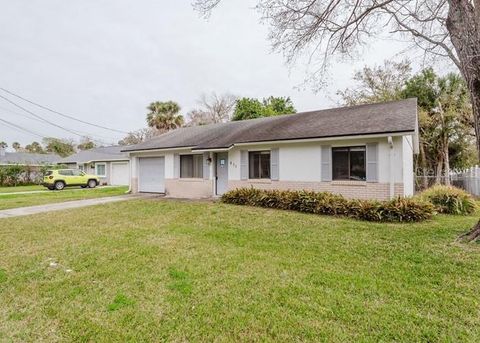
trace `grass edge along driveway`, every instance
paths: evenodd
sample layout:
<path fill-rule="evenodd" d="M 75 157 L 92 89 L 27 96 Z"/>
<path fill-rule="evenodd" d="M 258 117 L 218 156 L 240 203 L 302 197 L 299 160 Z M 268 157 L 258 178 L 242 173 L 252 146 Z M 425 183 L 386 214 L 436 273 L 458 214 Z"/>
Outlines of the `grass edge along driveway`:
<path fill-rule="evenodd" d="M 476 222 L 476 217 L 439 216 L 429 221 L 412 224 L 381 224 L 284 211 L 202 202 L 133 200 L 126 202 L 89 207 L 87 216 L 84 209 L 57 212 L 57 216 L 41 215 L 0 220 L 0 341 L 327 341 L 331 342 L 422 341 L 479 341 L 480 246 L 476 244 L 456 244 L 454 239 Z"/>
<path fill-rule="evenodd" d="M 121 186 L 119 187 L 100 187 L 92 189 L 73 189 L 67 188 L 61 191 L 50 191 L 38 193 L 24 194 L 16 194 L 0 195 L 0 210 L 22 207 L 56 203 L 74 200 L 79 200 L 122 195 L 128 190 L 128 186 Z"/>

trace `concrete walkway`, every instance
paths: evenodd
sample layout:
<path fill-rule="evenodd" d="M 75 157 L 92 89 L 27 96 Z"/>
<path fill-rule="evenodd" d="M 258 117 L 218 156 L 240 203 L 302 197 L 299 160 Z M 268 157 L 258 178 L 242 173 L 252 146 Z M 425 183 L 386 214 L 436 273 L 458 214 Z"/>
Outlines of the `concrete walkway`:
<path fill-rule="evenodd" d="M 133 194 L 127 194 L 129 195 L 124 195 L 108 197 L 89 199 L 70 201 L 60 203 L 56 203 L 41 205 L 8 209 L 4 210 L 0 210 L 0 218 L 6 218 L 29 215 L 47 212 L 78 208 L 109 203 L 130 200 L 144 198 L 150 198 L 155 197 L 151 195 Z"/>

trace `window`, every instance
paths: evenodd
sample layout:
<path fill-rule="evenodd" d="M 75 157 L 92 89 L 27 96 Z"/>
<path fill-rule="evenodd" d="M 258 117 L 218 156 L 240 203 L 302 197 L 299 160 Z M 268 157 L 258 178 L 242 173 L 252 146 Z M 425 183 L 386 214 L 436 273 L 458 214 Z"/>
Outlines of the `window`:
<path fill-rule="evenodd" d="M 366 181 L 366 169 L 365 162 L 366 148 L 362 146 L 363 147 L 352 147 L 332 148 L 333 180 L 347 180 Z"/>
<path fill-rule="evenodd" d="M 195 155 L 180 155 L 180 178 L 203 178 L 203 155 L 197 154 Z"/>
<path fill-rule="evenodd" d="M 249 179 L 270 179 L 270 151 L 257 151 L 255 152 L 249 152 Z"/>
<path fill-rule="evenodd" d="M 73 176 L 73 171 L 71 170 L 59 170 L 59 172 L 57 172 L 61 175 L 66 176 Z"/>
<path fill-rule="evenodd" d="M 95 173 L 97 176 L 101 176 L 105 177 L 106 175 L 106 164 L 104 163 L 98 163 L 100 164 L 95 164 Z"/>
<path fill-rule="evenodd" d="M 82 176 L 84 175 L 83 171 L 79 170 L 73 170 L 72 172 L 74 176 Z"/>

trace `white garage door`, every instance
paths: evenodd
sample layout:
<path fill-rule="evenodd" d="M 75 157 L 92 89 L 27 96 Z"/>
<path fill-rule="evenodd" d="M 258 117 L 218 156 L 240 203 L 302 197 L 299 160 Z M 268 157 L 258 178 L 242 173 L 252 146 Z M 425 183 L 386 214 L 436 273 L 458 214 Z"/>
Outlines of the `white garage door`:
<path fill-rule="evenodd" d="M 113 185 L 129 185 L 129 167 L 128 162 L 112 162 L 111 169 L 111 173 L 110 184 Z"/>
<path fill-rule="evenodd" d="M 139 158 L 139 192 L 164 193 L 165 191 L 165 186 L 164 182 L 165 174 L 165 168 L 164 157 L 150 157 L 146 158 Z"/>

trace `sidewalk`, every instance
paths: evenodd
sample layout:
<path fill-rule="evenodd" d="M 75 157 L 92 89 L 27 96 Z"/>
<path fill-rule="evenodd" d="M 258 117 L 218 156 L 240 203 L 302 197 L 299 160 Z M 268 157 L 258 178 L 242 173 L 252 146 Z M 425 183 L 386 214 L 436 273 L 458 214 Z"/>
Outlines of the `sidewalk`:
<path fill-rule="evenodd" d="M 70 201 L 65 202 L 33 206 L 24 207 L 2 210 L 0 210 L 0 219 L 4 218 L 8 218 L 35 214 L 53 211 L 56 211 L 68 209 L 72 209 L 84 207 L 115 202 L 138 199 L 145 198 L 151 198 L 151 195 L 127 194 L 129 195 L 124 195 L 100 198 L 89 199 Z"/>

